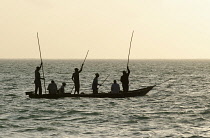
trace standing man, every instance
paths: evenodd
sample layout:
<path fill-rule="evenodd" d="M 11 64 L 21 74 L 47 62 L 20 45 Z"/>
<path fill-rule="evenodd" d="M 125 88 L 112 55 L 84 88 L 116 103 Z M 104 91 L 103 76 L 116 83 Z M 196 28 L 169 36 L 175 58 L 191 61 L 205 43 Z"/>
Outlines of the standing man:
<path fill-rule="evenodd" d="M 41 68 L 43 64 L 41 61 L 41 65 L 36 67 L 35 74 L 35 82 L 34 80 L 35 86 L 35 93 L 37 96 L 37 92 L 39 88 L 39 95 L 42 95 L 42 88 L 41 83 L 41 79 L 45 79 L 43 78 L 41 78 L 40 75 L 39 71 Z"/>
<path fill-rule="evenodd" d="M 123 90 L 123 92 L 128 92 L 129 88 L 129 77 L 130 71 L 128 65 L 127 68 L 127 72 L 125 71 L 123 71 L 123 76 L 122 74 L 120 81 L 121 79 Z"/>
<path fill-rule="evenodd" d="M 98 85 L 101 85 L 99 84 L 98 84 L 98 80 L 99 74 L 97 73 L 96 72 L 95 77 L 93 81 L 92 86 L 93 94 L 98 94 Z"/>
<path fill-rule="evenodd" d="M 83 66 L 84 65 L 83 63 L 80 70 L 77 68 L 75 68 L 75 71 L 72 75 L 72 79 L 74 83 L 75 89 L 74 95 L 76 92 L 79 94 L 80 87 L 79 74 L 80 73 L 82 72 Z"/>

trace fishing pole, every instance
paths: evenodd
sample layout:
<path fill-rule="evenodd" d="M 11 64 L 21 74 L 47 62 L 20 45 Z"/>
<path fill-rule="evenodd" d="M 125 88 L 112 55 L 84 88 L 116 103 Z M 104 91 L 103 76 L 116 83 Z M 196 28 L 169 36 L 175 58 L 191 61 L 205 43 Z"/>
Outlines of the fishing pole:
<path fill-rule="evenodd" d="M 82 64 L 84 64 L 88 55 L 89 51 L 89 49 L 86 54 L 85 58 Z"/>
<path fill-rule="evenodd" d="M 130 44 L 128 56 L 127 67 L 129 63 L 130 53 L 132 41 L 134 32 L 134 30 L 133 30 L 130 42 Z"/>
<path fill-rule="evenodd" d="M 102 86 L 106 80 L 107 80 L 110 75 L 110 73 L 101 84 L 100 86 Z"/>
<path fill-rule="evenodd" d="M 44 82 L 45 93 L 46 95 L 46 88 L 45 81 L 44 70 L 42 57 L 41 53 L 41 49 L 39 40 L 38 31 L 37 33 L 37 37 L 39 49 L 40 56 L 42 67 L 43 76 Z"/>

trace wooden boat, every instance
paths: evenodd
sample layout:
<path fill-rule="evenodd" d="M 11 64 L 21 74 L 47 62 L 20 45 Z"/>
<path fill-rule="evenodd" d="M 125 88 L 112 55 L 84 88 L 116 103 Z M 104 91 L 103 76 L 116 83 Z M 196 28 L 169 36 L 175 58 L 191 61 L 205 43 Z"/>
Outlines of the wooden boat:
<path fill-rule="evenodd" d="M 65 97 L 81 97 L 98 98 L 121 98 L 130 97 L 143 96 L 145 95 L 157 85 L 153 85 L 155 86 L 150 86 L 140 89 L 130 91 L 125 93 L 123 92 L 117 93 L 119 94 L 107 93 L 90 94 L 83 94 L 85 93 L 77 94 L 66 93 L 64 94 L 54 94 L 56 95 L 49 94 L 35 95 L 34 92 L 26 92 L 26 95 L 29 95 L 30 98 L 46 98 L 53 99 Z"/>

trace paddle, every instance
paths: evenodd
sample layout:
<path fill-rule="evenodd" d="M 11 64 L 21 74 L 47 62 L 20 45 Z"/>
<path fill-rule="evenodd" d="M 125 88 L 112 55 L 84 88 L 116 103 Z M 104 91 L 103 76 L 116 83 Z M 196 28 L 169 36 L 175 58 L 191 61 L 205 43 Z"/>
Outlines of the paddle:
<path fill-rule="evenodd" d="M 129 64 L 129 60 L 131 47 L 133 35 L 134 34 L 134 30 L 133 30 L 130 42 L 130 44 L 128 56 L 127 67 Z"/>
<path fill-rule="evenodd" d="M 46 95 L 46 87 L 45 83 L 44 70 L 43 63 L 42 59 L 41 50 L 39 39 L 38 33 L 37 31 L 37 36 L 38 44 L 39 48 L 40 58 L 42 65 L 42 69 L 44 82 L 45 93 Z"/>
<path fill-rule="evenodd" d="M 88 55 L 89 51 L 89 49 L 86 54 L 85 58 L 81 66 L 81 68 L 84 64 Z M 73 90 L 75 86 L 75 84 L 72 88 L 71 92 L 70 92 L 71 94 Z"/>

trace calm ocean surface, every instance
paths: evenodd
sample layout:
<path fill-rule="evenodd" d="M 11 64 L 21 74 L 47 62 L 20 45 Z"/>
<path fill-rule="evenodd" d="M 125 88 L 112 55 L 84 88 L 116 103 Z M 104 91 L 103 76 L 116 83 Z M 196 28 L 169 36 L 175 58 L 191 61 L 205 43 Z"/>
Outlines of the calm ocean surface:
<path fill-rule="evenodd" d="M 116 138 L 127 138 L 129 137 L 134 138 L 149 137 L 153 138 L 162 137 L 189 137 L 193 138 L 202 137 L 210 137 L 210 60 L 130 60 L 130 90 L 161 83 L 169 79 L 169 81 L 157 86 L 144 97 L 124 98 L 118 98 L 114 99 L 108 98 L 72 98 L 50 99 L 31 99 L 26 96 L 25 92 L 34 90 L 34 72 L 36 67 L 40 64 L 40 60 L 0 60 L 0 81 L 1 85 L 0 90 L 0 138 L 7 138 L 13 137 L 18 138 L 32 138 L 36 137 L 45 138 L 51 137 L 60 138 Z M 126 60 L 87 60 L 84 66 L 83 72 L 80 74 L 81 92 L 87 93 L 91 93 L 91 84 L 95 73 L 100 73 L 99 82 L 102 82 L 110 73 L 110 76 L 99 91 L 102 92 L 109 92 L 112 83 L 115 78 L 121 84 L 119 81 L 122 72 L 126 67 Z M 83 60 L 44 60 L 44 67 L 47 86 L 52 78 L 57 84 L 59 88 L 64 80 L 67 84 L 66 91 L 70 92 L 73 86 L 71 77 L 75 67 L 80 67 Z"/>

